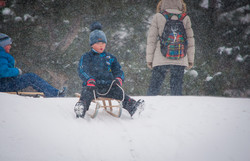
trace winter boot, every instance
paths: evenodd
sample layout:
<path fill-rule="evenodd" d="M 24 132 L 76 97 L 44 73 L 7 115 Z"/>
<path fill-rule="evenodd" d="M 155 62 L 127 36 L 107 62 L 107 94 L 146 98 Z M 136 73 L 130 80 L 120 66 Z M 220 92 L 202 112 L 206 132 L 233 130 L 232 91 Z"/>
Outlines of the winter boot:
<path fill-rule="evenodd" d="M 124 101 L 123 104 L 123 108 L 124 108 L 128 111 L 132 118 L 135 114 L 136 113 L 138 113 L 139 116 L 140 114 L 144 109 L 144 100 L 141 100 L 141 99 L 137 101 L 136 101 L 133 99 L 128 99 L 128 101 Z"/>
<path fill-rule="evenodd" d="M 139 99 L 137 102 L 135 102 L 133 106 L 131 111 L 129 112 L 132 118 L 139 116 L 144 109 L 144 102 L 145 104 L 144 100 Z"/>
<path fill-rule="evenodd" d="M 84 118 L 85 114 L 88 109 L 87 108 L 86 103 L 85 103 L 82 101 L 78 101 L 75 106 L 74 109 L 75 114 L 76 112 L 76 117 L 79 118 L 79 117 Z"/>
<path fill-rule="evenodd" d="M 65 97 L 65 92 L 66 94 L 67 87 L 63 87 L 63 89 L 59 90 L 58 95 L 58 97 Z"/>

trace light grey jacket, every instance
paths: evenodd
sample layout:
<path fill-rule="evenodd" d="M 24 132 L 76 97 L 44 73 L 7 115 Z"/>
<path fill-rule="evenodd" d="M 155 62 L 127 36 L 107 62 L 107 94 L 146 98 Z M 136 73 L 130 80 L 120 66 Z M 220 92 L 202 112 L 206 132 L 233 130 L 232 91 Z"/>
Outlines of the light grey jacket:
<path fill-rule="evenodd" d="M 153 18 L 151 25 L 148 32 L 147 42 L 146 55 L 146 61 L 148 62 L 152 62 L 153 67 L 157 66 L 166 65 L 177 65 L 184 66 L 188 67 L 188 63 L 194 63 L 195 47 L 194 33 L 191 27 L 191 21 L 189 16 L 186 16 L 183 20 L 183 24 L 186 31 L 188 43 L 187 55 L 183 58 L 176 60 L 169 59 L 163 56 L 161 52 L 160 45 L 159 36 L 161 36 L 163 32 L 163 31 L 166 21 L 165 17 L 160 13 L 156 13 Z M 172 13 L 179 14 L 183 12 L 177 9 L 166 9 L 167 12 Z M 173 16 L 172 18 L 173 20 L 177 20 L 177 16 Z"/>

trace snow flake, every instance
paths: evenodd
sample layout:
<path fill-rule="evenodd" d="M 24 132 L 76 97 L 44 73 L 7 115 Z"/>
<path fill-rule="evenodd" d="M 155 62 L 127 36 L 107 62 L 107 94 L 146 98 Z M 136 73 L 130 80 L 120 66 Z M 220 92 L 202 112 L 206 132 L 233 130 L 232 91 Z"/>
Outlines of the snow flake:
<path fill-rule="evenodd" d="M 225 50 L 224 50 L 227 55 L 231 55 L 232 53 L 232 48 L 225 48 Z"/>
<path fill-rule="evenodd" d="M 250 23 L 250 14 L 247 14 L 243 17 L 241 17 L 239 18 L 241 23 L 243 24 L 247 24 Z"/>
<path fill-rule="evenodd" d="M 206 79 L 206 81 L 210 81 L 214 78 L 211 76 L 207 76 Z"/>
<path fill-rule="evenodd" d="M 65 24 L 69 24 L 71 22 L 68 20 L 63 20 L 63 21 Z"/>
<path fill-rule="evenodd" d="M 245 30 L 245 34 L 243 34 L 243 39 L 247 40 L 249 39 L 247 39 L 250 33 L 250 26 L 248 26 Z"/>
<path fill-rule="evenodd" d="M 236 58 L 236 61 L 239 62 L 244 62 L 245 60 L 248 56 L 249 55 L 245 55 L 243 58 L 239 53 Z"/>
<path fill-rule="evenodd" d="M 22 19 L 19 15 L 18 17 L 15 17 L 15 21 L 18 22 L 22 21 Z"/>
<path fill-rule="evenodd" d="M 242 56 L 239 54 L 238 54 L 236 58 L 236 61 L 241 62 L 243 62 L 244 61 Z"/>
<path fill-rule="evenodd" d="M 227 48 L 223 46 L 224 47 L 219 47 L 218 50 L 217 50 L 220 55 L 223 55 L 221 54 L 226 53 L 228 55 L 232 55 L 232 52 L 233 48 Z"/>
<path fill-rule="evenodd" d="M 249 13 L 247 14 L 244 13 L 249 11 L 249 7 L 250 7 L 249 5 L 247 5 L 236 9 L 229 12 L 226 12 L 219 15 L 218 18 L 219 22 L 229 23 L 237 25 L 241 24 L 245 24 L 249 23 L 250 19 L 249 17 Z M 237 20 L 236 22 L 234 19 L 237 18 Z M 236 17 L 236 15 L 240 15 L 242 16 L 238 16 Z"/>
<path fill-rule="evenodd" d="M 59 42 L 55 42 L 53 45 L 57 47 L 58 47 L 60 43 Z"/>
<path fill-rule="evenodd" d="M 33 16 L 30 15 L 28 14 L 25 14 L 24 17 L 24 21 L 25 21 Z"/>
<path fill-rule="evenodd" d="M 75 65 L 79 63 L 79 61 L 76 61 L 72 63 L 75 64 Z"/>
<path fill-rule="evenodd" d="M 200 2 L 200 6 L 203 8 L 204 8 L 208 9 L 209 7 L 209 0 L 203 0 Z M 216 8 L 221 8 L 221 0 L 216 0 Z"/>
<path fill-rule="evenodd" d="M 63 67 L 66 68 L 67 68 L 71 65 L 69 64 L 68 64 Z"/>
<path fill-rule="evenodd" d="M 2 14 L 5 15 L 13 15 L 15 13 L 9 8 L 5 8 L 2 10 Z"/>
<path fill-rule="evenodd" d="M 90 29 L 87 27 L 83 27 L 81 30 L 81 32 L 90 32 Z"/>
<path fill-rule="evenodd" d="M 121 38 L 121 40 L 124 39 L 129 36 L 129 34 L 134 32 L 134 29 L 132 28 L 126 29 L 128 28 L 124 27 L 124 26 L 122 23 L 120 30 L 117 31 L 113 34 L 112 35 L 113 37 L 118 36 L 120 40 Z"/>
<path fill-rule="evenodd" d="M 128 35 L 126 31 L 118 31 L 114 34 L 117 35 L 118 35 L 120 39 L 125 39 L 123 38 L 127 37 L 127 35 Z"/>
<path fill-rule="evenodd" d="M 223 74 L 222 73 L 222 72 L 218 72 L 213 75 L 216 76 Z"/>
<path fill-rule="evenodd" d="M 200 4 L 201 7 L 204 8 L 208 9 L 209 5 L 208 0 L 202 0 L 202 2 Z"/>
<path fill-rule="evenodd" d="M 29 18 L 33 23 L 37 17 L 35 15 L 34 17 L 29 14 L 24 14 L 24 21 L 27 21 Z"/>
<path fill-rule="evenodd" d="M 186 72 L 187 74 L 194 77 L 195 79 L 198 75 L 198 72 L 195 70 L 190 70 Z"/>
<path fill-rule="evenodd" d="M 223 47 L 219 47 L 217 51 L 221 56 L 225 48 L 223 45 Z"/>
<path fill-rule="evenodd" d="M 206 81 L 210 81 L 216 76 L 218 76 L 222 74 L 222 72 L 218 72 L 216 73 L 212 76 L 208 75 L 205 80 Z"/>

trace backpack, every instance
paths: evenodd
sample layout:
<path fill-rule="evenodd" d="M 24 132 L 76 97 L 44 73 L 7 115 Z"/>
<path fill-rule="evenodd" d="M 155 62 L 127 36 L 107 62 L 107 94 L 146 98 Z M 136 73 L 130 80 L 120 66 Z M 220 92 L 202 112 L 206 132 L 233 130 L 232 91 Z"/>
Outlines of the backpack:
<path fill-rule="evenodd" d="M 169 13 L 166 11 L 160 13 L 166 18 L 166 22 L 161 38 L 160 36 L 160 41 L 161 53 L 162 53 L 164 57 L 171 59 L 177 60 L 186 56 L 188 42 L 187 41 L 187 37 L 185 29 L 182 20 L 183 22 L 183 20 L 187 14 L 186 13 L 178 14 Z M 178 17 L 178 20 L 171 20 L 171 17 L 174 16 L 174 15 Z"/>

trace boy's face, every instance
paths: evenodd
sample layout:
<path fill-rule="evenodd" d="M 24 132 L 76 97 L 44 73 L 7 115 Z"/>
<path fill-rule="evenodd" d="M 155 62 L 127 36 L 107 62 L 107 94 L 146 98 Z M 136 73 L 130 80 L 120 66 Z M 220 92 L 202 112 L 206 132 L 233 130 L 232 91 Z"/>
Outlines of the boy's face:
<path fill-rule="evenodd" d="M 6 45 L 4 48 L 7 53 L 10 53 L 11 45 L 9 44 L 10 45 Z"/>
<path fill-rule="evenodd" d="M 99 53 L 103 53 L 104 49 L 105 51 L 106 43 L 102 42 L 98 42 L 96 43 L 91 46 L 95 51 Z"/>

